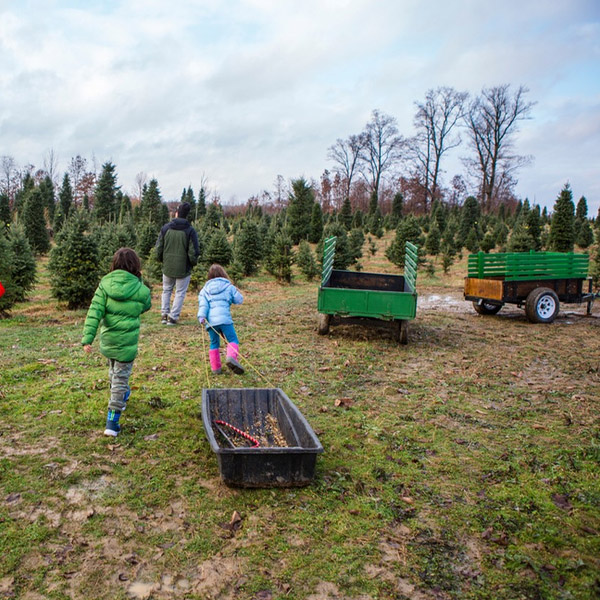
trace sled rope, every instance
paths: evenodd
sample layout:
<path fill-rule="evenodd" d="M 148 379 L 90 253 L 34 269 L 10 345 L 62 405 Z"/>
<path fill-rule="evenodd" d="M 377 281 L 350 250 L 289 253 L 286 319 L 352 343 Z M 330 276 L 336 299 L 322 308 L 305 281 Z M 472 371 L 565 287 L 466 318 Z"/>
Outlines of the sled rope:
<path fill-rule="evenodd" d="M 200 337 L 202 338 L 203 352 L 204 361 L 205 373 L 207 388 L 210 388 L 210 383 L 208 365 L 208 356 L 206 352 L 206 345 L 205 336 L 203 335 Z"/>
<path fill-rule="evenodd" d="M 222 420 L 214 420 L 214 423 L 224 426 L 230 429 L 236 433 L 249 441 L 253 444 L 253 447 L 259 447 L 260 445 L 259 441 L 247 433 L 227 422 Z"/>

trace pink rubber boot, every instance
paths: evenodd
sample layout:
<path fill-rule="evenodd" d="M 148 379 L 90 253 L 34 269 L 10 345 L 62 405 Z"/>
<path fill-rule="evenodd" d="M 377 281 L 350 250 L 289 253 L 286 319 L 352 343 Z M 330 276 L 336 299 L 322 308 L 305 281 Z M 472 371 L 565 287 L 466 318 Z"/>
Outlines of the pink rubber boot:
<path fill-rule="evenodd" d="M 239 374 L 244 374 L 244 369 L 237 359 L 239 355 L 239 347 L 237 343 L 231 342 L 227 344 L 227 351 L 226 364 L 234 373 Z"/>
<path fill-rule="evenodd" d="M 222 370 L 221 369 L 221 362 L 220 353 L 219 349 L 210 349 L 209 352 L 209 357 L 210 361 L 211 369 L 214 374 L 221 374 Z"/>

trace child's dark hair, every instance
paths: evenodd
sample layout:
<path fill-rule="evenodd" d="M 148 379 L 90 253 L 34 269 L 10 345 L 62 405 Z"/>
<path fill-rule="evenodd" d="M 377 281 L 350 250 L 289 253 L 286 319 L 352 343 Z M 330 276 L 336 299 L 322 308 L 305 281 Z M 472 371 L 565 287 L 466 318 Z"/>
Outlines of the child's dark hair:
<path fill-rule="evenodd" d="M 111 262 L 110 271 L 119 270 L 124 270 L 134 275 L 139 278 L 141 278 L 141 263 L 139 257 L 133 249 L 124 247 L 116 251 Z"/>
<path fill-rule="evenodd" d="M 213 279 L 219 277 L 229 279 L 229 278 L 224 268 L 220 265 L 215 263 L 210 266 L 207 276 L 207 280 Z"/>

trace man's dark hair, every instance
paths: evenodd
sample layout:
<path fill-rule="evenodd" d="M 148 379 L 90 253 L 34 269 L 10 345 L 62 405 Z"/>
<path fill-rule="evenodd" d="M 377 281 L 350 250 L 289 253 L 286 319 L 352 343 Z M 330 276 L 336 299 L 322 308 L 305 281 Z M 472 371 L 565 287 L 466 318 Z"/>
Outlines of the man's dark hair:
<path fill-rule="evenodd" d="M 177 209 L 177 217 L 182 218 L 187 218 L 190 212 L 191 209 L 191 205 L 187 202 L 183 202 L 185 203 L 180 204 Z"/>

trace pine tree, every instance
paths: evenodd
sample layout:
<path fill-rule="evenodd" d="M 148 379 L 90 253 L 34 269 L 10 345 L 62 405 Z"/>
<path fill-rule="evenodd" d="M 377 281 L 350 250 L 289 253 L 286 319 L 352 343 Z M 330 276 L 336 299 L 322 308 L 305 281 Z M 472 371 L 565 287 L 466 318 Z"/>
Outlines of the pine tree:
<path fill-rule="evenodd" d="M 404 198 L 402 192 L 397 192 L 394 196 L 392 201 L 392 205 L 391 212 L 388 224 L 389 229 L 396 229 L 400 221 L 403 217 L 404 203 Z"/>
<path fill-rule="evenodd" d="M 356 265 L 359 259 L 363 256 L 362 252 L 362 248 L 364 244 L 365 240 L 365 236 L 363 230 L 359 228 L 354 228 L 349 232 L 348 237 L 348 246 L 351 259 L 350 265 Z"/>
<path fill-rule="evenodd" d="M 437 256 L 439 254 L 441 247 L 441 234 L 437 222 L 434 221 L 431 226 L 428 234 L 426 239 L 425 248 L 429 255 Z"/>
<path fill-rule="evenodd" d="M 348 196 L 344 200 L 341 211 L 340 210 L 339 220 L 348 232 L 351 228 L 352 224 L 352 211 L 350 199 Z"/>
<path fill-rule="evenodd" d="M 348 235 L 343 225 L 336 221 L 328 224 L 325 228 L 323 237 L 317 246 L 316 252 L 319 259 L 319 263 L 322 263 L 324 240 L 333 237 L 337 237 L 334 257 L 333 268 L 343 270 L 347 269 L 353 262 L 353 252 L 350 246 Z"/>
<path fill-rule="evenodd" d="M 211 235 L 207 245 L 204 257 L 205 262 L 209 265 L 215 263 L 222 265 L 224 267 L 228 266 L 233 261 L 233 252 L 226 236 L 225 232 L 221 229 L 216 229 Z"/>
<path fill-rule="evenodd" d="M 15 223 L 11 228 L 8 239 L 10 247 L 14 256 L 11 266 L 13 284 L 16 284 L 17 290 L 16 297 L 17 301 L 23 301 L 28 292 L 32 290 L 36 281 L 36 261 L 23 227 Z"/>
<path fill-rule="evenodd" d="M 168 208 L 166 219 L 163 207 L 167 207 L 162 202 L 161 194 L 156 179 L 152 179 L 149 184 L 144 186 L 140 203 L 140 207 L 139 218 L 140 222 L 152 224 L 157 235 L 162 225 L 168 221 Z"/>
<path fill-rule="evenodd" d="M 46 175 L 39 185 L 39 188 L 42 194 L 43 198 L 43 203 L 45 208 L 47 212 L 48 218 L 49 223 L 53 223 L 54 219 L 56 202 L 55 204 L 54 185 L 49 175 Z"/>
<path fill-rule="evenodd" d="M 481 216 L 481 212 L 479 204 L 476 198 L 472 196 L 466 197 L 466 199 L 461 211 L 460 222 L 457 240 L 461 247 L 465 246 L 467 238 L 473 229 L 475 230 L 475 234 L 478 240 L 479 239 L 478 232 L 479 221 Z"/>
<path fill-rule="evenodd" d="M 385 255 L 393 264 L 402 267 L 404 266 L 405 252 L 405 242 L 409 241 L 420 248 L 423 244 L 423 238 L 421 230 L 417 220 L 414 215 L 411 214 L 402 220 L 397 229 L 395 239 L 386 250 Z"/>
<path fill-rule="evenodd" d="M 73 205 L 73 193 L 70 181 L 69 175 L 65 173 L 62 185 L 59 192 L 59 202 L 64 219 L 68 218 Z"/>
<path fill-rule="evenodd" d="M 50 247 L 50 242 L 44 214 L 44 199 L 42 193 L 39 188 L 34 188 L 29 193 L 24 202 L 22 214 L 23 214 L 22 222 L 25 228 L 25 232 L 32 249 L 35 254 L 43 254 L 47 253 Z"/>
<path fill-rule="evenodd" d="M 132 214 L 132 204 L 129 195 L 123 193 L 119 207 L 118 218 L 118 222 L 122 223 L 130 218 Z"/>
<path fill-rule="evenodd" d="M 101 275 L 98 266 L 98 254 L 96 245 L 92 237 L 87 231 L 87 220 L 85 214 L 80 214 L 74 211 L 72 215 L 65 223 L 60 232 L 56 237 L 56 245 L 51 251 L 48 266 L 50 277 L 52 294 L 56 299 L 67 303 L 69 309 L 81 308 L 88 306 L 93 296 Z"/>
<path fill-rule="evenodd" d="M 5 289 L 4 295 L 0 297 L 0 318 L 7 317 L 11 308 L 22 294 L 21 290 L 13 278 L 12 266 L 15 259 L 14 253 L 6 236 L 0 233 L 0 281 Z"/>
<path fill-rule="evenodd" d="M 0 192 L 0 234 L 2 229 L 7 227 L 11 222 L 10 200 L 8 195 Z"/>
<path fill-rule="evenodd" d="M 476 226 L 473 226 L 468 234 L 464 244 L 464 248 L 465 246 L 469 252 L 474 253 L 478 252 L 480 248 L 479 242 L 479 238 L 477 234 Z"/>
<path fill-rule="evenodd" d="M 308 241 L 312 243 L 318 243 L 321 238 L 323 234 L 323 215 L 321 207 L 319 203 L 315 202 L 313 205 L 310 224 L 309 232 L 308 237 Z"/>
<path fill-rule="evenodd" d="M 287 232 L 291 239 L 293 244 L 297 244 L 303 239 L 308 239 L 310 230 L 311 219 L 313 206 L 315 202 L 314 191 L 304 178 L 302 178 L 292 181 L 292 191 L 287 209 Z"/>
<path fill-rule="evenodd" d="M 254 221 L 249 221 L 244 223 L 236 235 L 234 241 L 235 252 L 234 253 L 235 259 L 240 265 L 244 276 L 248 276 L 252 275 L 258 271 L 258 265 L 262 255 L 261 241 L 258 226 Z"/>
<path fill-rule="evenodd" d="M 533 241 L 532 249 L 536 251 L 541 250 L 542 246 L 541 234 L 542 232 L 542 223 L 540 209 L 539 205 L 535 205 L 530 211 L 528 215 L 526 224 L 530 235 Z"/>
<path fill-rule="evenodd" d="M 491 231 L 487 231 L 482 239 L 480 243 L 480 248 L 483 252 L 488 253 L 495 247 L 495 242 L 494 235 Z"/>
<path fill-rule="evenodd" d="M 302 239 L 299 246 L 295 261 L 301 272 L 303 274 L 307 281 L 313 280 L 319 273 L 318 265 L 308 242 Z"/>
<path fill-rule="evenodd" d="M 97 220 L 100 222 L 116 221 L 117 215 L 117 205 L 116 198 L 118 187 L 116 184 L 115 164 L 108 162 L 103 165 L 101 174 L 96 185 L 94 195 L 94 212 Z"/>
<path fill-rule="evenodd" d="M 593 244 L 594 240 L 594 235 L 591 227 L 589 222 L 586 218 L 582 223 L 577 236 L 576 240 L 576 244 L 582 249 L 586 249 Z"/>
<path fill-rule="evenodd" d="M 568 183 L 566 184 L 557 199 L 554 205 L 550 235 L 550 243 L 553 250 L 560 252 L 569 252 L 573 251 L 575 239 L 574 236 L 574 215 L 575 207 L 572 198 L 572 192 Z"/>
<path fill-rule="evenodd" d="M 280 231 L 275 235 L 271 249 L 265 265 L 268 272 L 274 276 L 279 281 L 291 282 L 292 278 L 292 265 L 294 261 L 294 253 L 292 247 L 292 239 L 286 232 Z"/>
<path fill-rule="evenodd" d="M 384 232 L 383 229 L 383 221 L 382 217 L 381 212 L 378 206 L 372 211 L 368 213 L 367 220 L 367 228 L 368 232 L 374 235 L 378 238 L 382 237 Z"/>
<path fill-rule="evenodd" d="M 201 187 L 198 197 L 198 202 L 197 200 L 195 219 L 196 221 L 201 218 L 205 215 L 207 211 L 206 204 L 206 193 L 204 187 Z"/>

